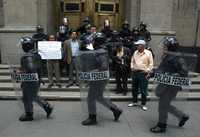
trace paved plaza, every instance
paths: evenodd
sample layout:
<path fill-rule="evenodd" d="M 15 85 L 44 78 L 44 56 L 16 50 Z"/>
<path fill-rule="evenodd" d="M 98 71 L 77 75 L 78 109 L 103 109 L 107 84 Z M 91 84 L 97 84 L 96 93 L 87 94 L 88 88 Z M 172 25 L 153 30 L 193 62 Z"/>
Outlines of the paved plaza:
<path fill-rule="evenodd" d="M 176 104 L 185 109 L 190 115 L 190 121 L 182 128 L 177 127 L 178 121 L 173 117 L 169 116 L 169 125 L 166 133 L 162 134 L 154 134 L 149 132 L 149 128 L 153 126 L 156 122 L 157 118 L 157 101 L 152 101 L 148 102 L 148 111 L 142 111 L 139 107 L 133 108 L 128 108 L 127 106 L 128 102 L 115 102 L 122 108 L 124 112 L 119 121 L 114 123 L 112 113 L 107 111 L 99 106 L 99 111 L 101 111 L 98 117 L 98 125 L 86 127 L 81 125 L 81 121 L 85 119 L 87 115 L 85 110 L 84 112 L 82 108 L 83 104 L 78 101 L 74 102 L 52 102 L 55 106 L 54 113 L 50 119 L 45 119 L 45 113 L 36 106 L 35 121 L 31 122 L 19 122 L 18 119 L 22 111 L 18 101 L 1 101 L 0 104 L 1 111 L 0 112 L 0 137 L 199 137 L 200 125 L 199 127 L 200 119 L 200 101 L 187 101 L 189 102 L 180 101 Z"/>

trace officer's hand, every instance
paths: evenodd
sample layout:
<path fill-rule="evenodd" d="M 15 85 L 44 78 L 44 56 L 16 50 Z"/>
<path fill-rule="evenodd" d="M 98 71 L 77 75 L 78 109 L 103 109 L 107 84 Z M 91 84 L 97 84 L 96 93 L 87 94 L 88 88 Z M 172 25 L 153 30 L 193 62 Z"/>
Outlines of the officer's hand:
<path fill-rule="evenodd" d="M 42 80 L 39 82 L 43 84 L 41 85 L 45 85 L 45 82 Z"/>
<path fill-rule="evenodd" d="M 147 75 L 145 77 L 148 81 L 151 77 L 150 73 L 147 73 Z"/>

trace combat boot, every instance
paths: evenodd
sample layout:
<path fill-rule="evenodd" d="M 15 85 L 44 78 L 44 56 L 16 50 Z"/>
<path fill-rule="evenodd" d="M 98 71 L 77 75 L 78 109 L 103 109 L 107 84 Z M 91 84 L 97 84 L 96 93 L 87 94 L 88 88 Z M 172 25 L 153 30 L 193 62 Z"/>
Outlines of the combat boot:
<path fill-rule="evenodd" d="M 122 110 L 113 108 L 110 108 L 113 113 L 114 117 L 114 121 L 118 121 L 119 118 L 122 113 Z"/>
<path fill-rule="evenodd" d="M 149 130 L 154 133 L 162 133 L 166 132 L 166 129 L 167 125 L 162 123 L 159 123 L 154 127 Z"/>
<path fill-rule="evenodd" d="M 91 125 L 96 125 L 97 124 L 96 115 L 94 114 L 89 114 L 89 116 L 86 120 L 82 121 L 82 125 L 88 126 Z"/>
<path fill-rule="evenodd" d="M 33 119 L 33 113 L 31 112 L 26 112 L 26 113 L 20 116 L 19 121 L 23 121 L 21 122 L 28 121 L 32 121 Z"/>
<path fill-rule="evenodd" d="M 46 104 L 44 107 L 44 109 L 46 113 L 46 117 L 49 118 L 53 110 L 53 108 L 50 104 Z"/>

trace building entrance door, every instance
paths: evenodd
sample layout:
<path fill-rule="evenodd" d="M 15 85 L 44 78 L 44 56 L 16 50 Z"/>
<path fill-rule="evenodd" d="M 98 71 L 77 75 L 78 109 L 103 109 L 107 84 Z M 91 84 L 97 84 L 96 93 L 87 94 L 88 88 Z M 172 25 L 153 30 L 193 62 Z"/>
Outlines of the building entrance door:
<path fill-rule="evenodd" d="M 64 1 L 61 8 L 63 9 L 62 12 L 62 17 L 68 17 L 69 19 L 70 26 L 74 29 L 78 27 L 81 23 L 82 20 L 87 16 L 89 16 L 92 21 L 92 24 L 96 26 L 98 27 L 96 28 L 101 28 L 103 25 L 105 19 L 109 19 L 113 28 L 115 28 L 119 27 L 122 21 L 123 17 L 123 12 L 122 14 L 123 8 L 123 0 L 64 0 Z"/>

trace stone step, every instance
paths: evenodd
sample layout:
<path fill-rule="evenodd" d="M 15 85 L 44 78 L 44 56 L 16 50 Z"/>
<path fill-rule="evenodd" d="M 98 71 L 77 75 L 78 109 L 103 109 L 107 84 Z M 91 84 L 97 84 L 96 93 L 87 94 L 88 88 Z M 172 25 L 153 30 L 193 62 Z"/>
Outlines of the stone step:
<path fill-rule="evenodd" d="M 9 69 L 10 66 L 6 64 L 0 64 L 0 69 Z"/>
<path fill-rule="evenodd" d="M 38 94 L 43 98 L 49 100 L 57 100 L 62 101 L 60 100 L 71 101 L 78 101 L 82 99 L 86 98 L 86 96 L 82 97 L 81 96 L 80 92 L 47 92 L 43 91 Z M 179 93 L 176 99 L 179 100 L 183 101 L 194 100 L 199 100 L 200 98 L 200 93 L 187 93 L 179 92 Z M 21 99 L 21 94 L 17 94 L 13 91 L 5 92 L 0 91 L 0 100 L 12 100 Z M 109 97 L 111 100 L 120 101 L 131 101 L 132 97 L 131 93 L 128 93 L 127 96 L 119 95 L 120 94 L 115 94 L 111 92 L 109 93 Z M 158 100 L 154 93 L 149 93 L 148 100 Z M 107 96 L 108 98 L 108 93 Z M 140 100 L 140 97 L 139 98 Z"/>
<path fill-rule="evenodd" d="M 59 88 L 55 86 L 54 85 L 51 89 L 47 88 L 47 84 L 43 85 L 42 84 L 40 90 L 42 91 L 57 92 L 63 91 L 68 92 L 79 92 L 79 87 L 77 86 L 73 86 L 66 88 L 65 85 L 62 85 L 62 88 Z M 14 90 L 13 85 L 12 83 L 0 83 L 0 91 L 12 91 Z M 199 84 L 193 84 L 191 88 L 189 89 L 191 93 L 192 92 L 198 92 L 200 91 L 200 87 Z M 116 85 L 117 84 L 109 84 L 106 86 L 106 90 L 113 91 L 115 89 Z M 149 84 L 148 89 L 149 92 L 154 91 L 156 86 L 155 84 Z M 20 90 L 20 84 L 18 83 L 14 86 L 16 86 L 15 90 Z M 132 85 L 130 84 L 128 84 L 128 90 L 131 91 L 132 87 Z"/>
<path fill-rule="evenodd" d="M 8 75 L 0 75 L 0 83 L 7 83 L 12 82 L 11 79 L 12 78 Z M 196 77 L 192 77 L 191 80 L 193 84 L 200 84 L 200 76 Z M 68 83 L 68 78 L 66 78 L 62 77 L 61 79 L 61 83 Z M 47 77 L 43 77 L 45 78 L 42 78 L 47 85 L 49 82 Z M 109 83 L 116 83 L 116 82 L 114 78 L 110 78 Z M 153 83 L 153 79 L 150 79 L 149 82 L 151 85 Z M 130 77 L 128 80 L 129 85 L 130 84 L 132 80 Z"/>
<path fill-rule="evenodd" d="M 10 71 L 9 68 L 6 68 L 6 65 L 5 68 L 4 67 L 1 68 L 0 66 L 0 76 L 9 76 L 10 75 Z M 190 77 L 197 77 L 200 76 L 200 74 L 195 72 L 189 72 L 189 75 Z M 1 66 L 1 65 L 0 65 Z"/>

